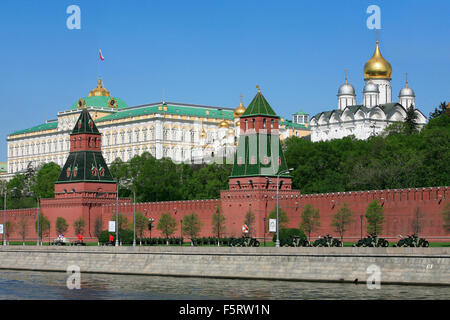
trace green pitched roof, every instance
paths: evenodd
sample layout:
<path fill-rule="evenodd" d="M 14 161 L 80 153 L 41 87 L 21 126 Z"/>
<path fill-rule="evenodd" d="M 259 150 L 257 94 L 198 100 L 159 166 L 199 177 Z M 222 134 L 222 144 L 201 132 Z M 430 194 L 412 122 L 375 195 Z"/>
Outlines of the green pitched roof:
<path fill-rule="evenodd" d="M 7 163 L 0 163 L 0 173 L 6 173 L 7 171 L 7 167 L 8 169 Z"/>
<path fill-rule="evenodd" d="M 238 145 L 234 158 L 234 163 L 231 177 L 254 176 L 275 176 L 281 171 L 285 171 L 288 169 L 287 164 L 278 135 L 254 133 L 252 134 L 240 135 Z M 272 139 L 277 139 L 276 141 L 272 141 Z M 282 176 L 289 176 L 286 174 Z"/>
<path fill-rule="evenodd" d="M 31 128 L 17 131 L 10 134 L 11 135 L 15 135 L 34 132 L 40 131 L 44 131 L 49 130 L 56 129 L 58 125 L 58 121 L 56 120 L 54 121 L 53 121 L 38 125 Z"/>
<path fill-rule="evenodd" d="M 110 120 L 115 120 L 125 118 L 145 115 L 158 113 L 163 114 L 181 115 L 190 116 L 202 117 L 209 118 L 223 118 L 227 120 L 233 120 L 233 110 L 222 109 L 203 107 L 188 106 L 178 105 L 168 103 L 166 104 L 154 104 L 156 105 L 138 107 L 120 111 L 117 112 L 98 119 L 95 121 L 98 123 Z"/>
<path fill-rule="evenodd" d="M 72 134 L 78 134 L 87 133 L 92 134 L 92 133 L 96 134 L 100 134 L 100 133 L 97 128 L 87 109 L 83 109 L 78 119 L 72 132 Z"/>
<path fill-rule="evenodd" d="M 299 111 L 294 114 L 297 115 L 309 115 L 307 113 L 302 111 L 302 110 Z"/>
<path fill-rule="evenodd" d="M 115 182 L 104 159 L 101 151 L 87 150 L 83 150 L 79 151 L 71 151 L 62 169 L 59 177 L 56 183 L 81 182 L 106 182 L 115 183 Z M 72 134 L 90 134 L 95 133 L 100 134 L 87 109 L 83 109 L 73 129 Z"/>
<path fill-rule="evenodd" d="M 279 118 L 267 101 L 260 91 L 259 91 L 250 103 L 243 115 L 240 117 L 254 116 L 258 115 L 262 116 L 266 116 L 277 117 Z"/>
<path fill-rule="evenodd" d="M 115 183 L 115 182 L 104 159 L 101 151 L 79 151 L 75 152 L 70 152 L 65 164 L 62 169 L 59 177 L 56 183 L 81 182 L 108 182 Z"/>
<path fill-rule="evenodd" d="M 86 107 L 97 107 L 110 108 L 108 102 L 112 99 L 116 100 L 117 104 L 117 109 L 121 109 L 126 108 L 128 107 L 127 103 L 121 99 L 116 97 L 96 96 L 92 96 L 90 97 L 86 97 L 80 98 L 85 101 Z M 70 110 L 76 110 L 78 107 L 78 101 L 77 101 L 71 106 Z"/>

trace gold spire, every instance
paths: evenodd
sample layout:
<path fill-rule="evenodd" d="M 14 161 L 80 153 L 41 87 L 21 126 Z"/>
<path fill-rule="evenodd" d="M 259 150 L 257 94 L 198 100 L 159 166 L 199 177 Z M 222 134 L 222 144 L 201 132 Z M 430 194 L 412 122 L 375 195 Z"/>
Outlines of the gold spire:
<path fill-rule="evenodd" d="M 202 139 L 206 138 L 207 134 L 205 128 L 203 126 L 203 120 L 202 118 L 201 123 L 202 129 L 200 135 L 199 135 L 201 139 Z"/>
<path fill-rule="evenodd" d="M 382 57 L 379 46 L 379 42 L 377 39 L 375 51 L 371 59 L 365 64 L 364 69 L 364 75 L 365 79 L 388 78 L 390 79 L 392 74 L 392 68 L 389 62 Z"/>
<path fill-rule="evenodd" d="M 89 96 L 89 97 L 94 96 L 101 96 L 110 97 L 110 95 L 109 91 L 105 88 L 103 87 L 101 77 L 99 77 L 97 87 L 90 91 Z"/>
<path fill-rule="evenodd" d="M 260 90 L 260 86 L 258 85 L 256 85 L 256 87 L 258 90 L 258 92 L 262 92 Z"/>
<path fill-rule="evenodd" d="M 406 83 L 405 87 L 408 88 L 408 72 L 406 72 Z"/>
<path fill-rule="evenodd" d="M 347 74 L 348 70 L 346 67 L 345 72 L 345 84 L 348 84 L 348 79 Z"/>
<path fill-rule="evenodd" d="M 240 96 L 240 103 L 238 107 L 234 110 L 233 114 L 234 118 L 238 118 L 242 116 L 242 115 L 246 110 L 242 102 L 242 93 Z"/>

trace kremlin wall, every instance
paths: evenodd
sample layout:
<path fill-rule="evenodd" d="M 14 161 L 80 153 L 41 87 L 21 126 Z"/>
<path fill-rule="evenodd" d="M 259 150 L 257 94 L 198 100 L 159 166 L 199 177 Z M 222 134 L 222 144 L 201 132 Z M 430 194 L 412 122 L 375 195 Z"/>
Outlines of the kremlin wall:
<path fill-rule="evenodd" d="M 142 212 L 146 217 L 155 219 L 151 237 L 163 237 L 156 226 L 162 213 L 169 213 L 177 220 L 177 228 L 173 236 L 180 237 L 180 222 L 186 214 L 197 213 L 202 223 L 200 237 L 214 237 L 211 222 L 218 205 L 226 218 L 224 237 L 240 237 L 246 213 L 250 210 L 255 214 L 255 222 L 250 231 L 252 236 L 257 238 L 271 240 L 272 234 L 268 233 L 266 226 L 270 212 L 276 208 L 277 174 L 287 171 L 287 164 L 281 147 L 278 130 L 279 118 L 259 90 L 240 120 L 240 135 L 232 173 L 229 179 L 229 190 L 221 190 L 220 199 L 140 203 L 136 203 L 136 212 Z M 314 238 L 328 234 L 338 237 L 331 224 L 332 217 L 343 203 L 348 203 L 354 212 L 353 221 L 345 235 L 344 241 L 354 241 L 366 236 L 366 226 L 365 211 L 370 201 L 377 200 L 383 207 L 385 219 L 381 237 L 387 238 L 391 242 L 398 242 L 399 235 L 406 236 L 413 233 L 412 221 L 417 207 L 425 215 L 421 221 L 422 231 L 418 234 L 432 242 L 449 241 L 450 235 L 444 232 L 441 214 L 442 209 L 450 197 L 450 190 L 448 186 L 440 187 L 363 191 L 305 195 L 299 190 L 293 190 L 291 176 L 282 173 L 279 179 L 279 206 L 287 213 L 289 220 L 288 227 L 298 228 L 301 213 L 306 204 L 312 204 L 320 213 L 320 227 L 310 235 Z M 49 238 L 43 237 L 43 243 L 54 239 L 57 235 L 55 224 L 57 217 L 63 217 L 70 226 L 65 236 L 72 239 L 76 237 L 73 227 L 74 221 L 82 217 L 86 223 L 84 235 L 86 241 L 96 241 L 94 234 L 95 220 L 100 216 L 103 222 L 103 230 L 107 229 L 108 222 L 116 213 L 116 183 L 103 158 L 101 150 L 101 134 L 98 130 L 87 109 L 83 109 L 71 135 L 69 156 L 55 185 L 55 199 L 40 199 L 40 210 L 51 222 Z M 7 221 L 12 221 L 15 226 L 24 215 L 29 221 L 27 240 L 36 240 L 35 224 L 37 209 L 7 210 Z M 132 222 L 134 205 L 130 199 L 119 199 L 119 213 L 127 216 L 128 222 Z M 11 241 L 21 241 L 17 226 L 7 238 Z M 265 154 L 249 142 L 268 147 Z M 149 230 L 145 230 L 144 238 L 150 236 Z"/>

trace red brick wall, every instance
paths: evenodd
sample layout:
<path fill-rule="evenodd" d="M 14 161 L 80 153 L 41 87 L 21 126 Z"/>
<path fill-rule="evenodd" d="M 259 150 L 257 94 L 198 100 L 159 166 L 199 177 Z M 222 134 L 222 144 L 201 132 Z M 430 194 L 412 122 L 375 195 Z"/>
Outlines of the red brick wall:
<path fill-rule="evenodd" d="M 376 198 L 383 206 L 385 217 L 384 229 L 381 235 L 391 241 L 397 241 L 400 234 L 404 236 L 412 233 L 411 224 L 415 207 L 419 207 L 424 214 L 422 236 L 432 241 L 450 241 L 450 234 L 444 234 L 441 212 L 446 201 L 450 201 L 450 187 L 429 188 L 351 192 L 303 195 L 297 190 L 279 190 L 279 205 L 287 214 L 290 220 L 288 227 L 298 227 L 301 213 L 305 205 L 309 203 L 319 209 L 321 225 L 319 229 L 312 233 L 313 237 L 329 234 L 337 237 L 338 233 L 330 226 L 332 217 L 340 205 L 347 202 L 355 213 L 354 220 L 345 234 L 346 241 L 359 239 L 361 231 L 360 215 L 364 216 L 367 205 Z M 206 200 L 141 203 L 136 204 L 136 211 L 144 213 L 147 217 L 155 219 L 152 237 L 162 236 L 156 226 L 161 214 L 170 212 L 177 222 L 177 229 L 174 235 L 178 237 L 180 233 L 180 221 L 186 214 L 197 213 L 203 224 L 200 236 L 214 236 L 212 232 L 211 219 L 217 205 L 220 205 L 226 218 L 226 229 L 225 236 L 242 236 L 241 228 L 247 211 L 251 210 L 255 215 L 255 224 L 252 231 L 255 236 L 271 238 L 264 228 L 264 220 L 276 206 L 276 190 L 234 190 L 221 191 L 221 199 Z M 73 222 L 81 216 L 87 223 L 85 237 L 93 236 L 95 217 L 100 216 L 103 221 L 103 228 L 107 229 L 107 222 L 115 213 L 116 207 L 114 199 L 100 199 L 80 196 L 79 198 L 45 199 L 41 201 L 42 211 L 51 221 L 51 237 L 56 237 L 55 222 L 58 216 L 64 217 L 69 224 L 69 230 L 66 236 L 73 237 Z M 36 209 L 8 210 L 7 217 L 16 223 L 21 215 L 26 215 L 30 220 L 29 235 L 36 238 L 34 225 Z M 128 199 L 120 199 L 119 212 L 126 215 L 130 223 L 133 216 L 133 203 Z M 366 236 L 366 221 L 363 217 L 363 236 Z M 10 238 L 20 238 L 16 230 Z M 150 236 L 147 229 L 144 237 Z"/>

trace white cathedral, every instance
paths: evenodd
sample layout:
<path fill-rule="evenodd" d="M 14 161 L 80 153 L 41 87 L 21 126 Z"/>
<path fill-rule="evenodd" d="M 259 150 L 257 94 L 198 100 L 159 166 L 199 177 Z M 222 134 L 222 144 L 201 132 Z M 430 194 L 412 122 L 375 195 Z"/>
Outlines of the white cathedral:
<path fill-rule="evenodd" d="M 346 136 L 353 135 L 358 139 L 366 139 L 381 132 L 389 125 L 393 123 L 405 120 L 407 107 L 415 106 L 415 95 L 413 90 L 409 87 L 407 77 L 405 87 L 400 90 L 398 102 L 392 102 L 392 91 L 391 82 L 392 68 L 389 62 L 382 57 L 379 46 L 379 41 L 376 41 L 376 46 L 375 51 L 372 57 L 364 66 L 364 75 L 365 85 L 363 91 L 363 105 L 358 105 L 356 101 L 356 96 L 354 87 L 349 83 L 346 75 L 344 84 L 339 87 L 337 96 L 338 98 L 338 109 L 322 112 L 312 117 L 310 121 L 311 135 L 311 142 L 321 141 L 342 138 Z M 426 117 L 416 108 L 417 122 L 420 129 L 426 124 Z"/>

